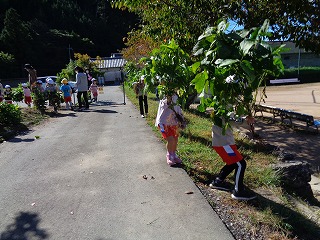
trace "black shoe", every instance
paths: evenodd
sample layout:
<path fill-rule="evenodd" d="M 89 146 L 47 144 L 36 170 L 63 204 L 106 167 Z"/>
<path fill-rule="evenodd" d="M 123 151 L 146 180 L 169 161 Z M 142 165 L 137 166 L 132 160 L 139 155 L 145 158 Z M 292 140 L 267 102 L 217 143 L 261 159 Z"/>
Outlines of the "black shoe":
<path fill-rule="evenodd" d="M 232 187 L 230 184 L 225 182 L 218 179 L 216 179 L 212 181 L 209 185 L 211 188 L 225 191 L 231 191 Z"/>
<path fill-rule="evenodd" d="M 256 195 L 245 190 L 239 191 L 233 190 L 232 194 L 231 195 L 232 198 L 238 200 L 251 200 L 256 198 Z"/>

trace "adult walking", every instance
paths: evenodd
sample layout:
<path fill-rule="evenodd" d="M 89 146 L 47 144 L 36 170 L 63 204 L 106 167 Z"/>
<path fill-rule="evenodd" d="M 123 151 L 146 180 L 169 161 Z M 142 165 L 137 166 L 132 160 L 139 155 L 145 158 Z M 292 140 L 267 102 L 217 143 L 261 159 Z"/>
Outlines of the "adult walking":
<path fill-rule="evenodd" d="M 77 98 L 79 106 L 79 111 L 81 111 L 83 110 L 81 96 L 83 96 L 85 103 L 85 109 L 89 109 L 88 94 L 88 83 L 87 76 L 84 72 L 83 68 L 76 66 L 74 70 L 75 70 L 76 74 L 76 83 L 78 91 L 77 94 Z"/>
<path fill-rule="evenodd" d="M 35 69 L 29 64 L 25 64 L 24 69 L 25 67 L 25 69 L 29 74 L 28 79 L 29 77 L 29 84 L 31 89 L 33 89 L 35 87 L 37 79 L 37 73 Z"/>
<path fill-rule="evenodd" d="M 141 77 L 139 81 L 140 82 L 134 83 L 134 86 L 135 92 L 139 100 L 139 105 L 141 117 L 144 118 L 148 113 L 148 107 L 147 92 L 144 80 L 144 76 L 141 76 Z"/>

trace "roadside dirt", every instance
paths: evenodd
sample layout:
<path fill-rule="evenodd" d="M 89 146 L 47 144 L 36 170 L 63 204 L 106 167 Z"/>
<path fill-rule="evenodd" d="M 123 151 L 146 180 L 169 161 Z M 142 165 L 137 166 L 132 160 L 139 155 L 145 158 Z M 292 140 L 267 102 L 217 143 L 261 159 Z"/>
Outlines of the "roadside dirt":
<path fill-rule="evenodd" d="M 257 119 L 256 130 L 262 139 L 271 144 L 278 146 L 286 152 L 294 154 L 296 160 L 306 161 L 306 162 L 310 163 L 315 174 L 320 174 L 320 149 L 319 145 L 320 135 L 320 128 L 318 133 L 315 127 L 310 127 L 307 131 L 305 123 L 294 122 L 295 129 L 289 128 L 289 127 L 279 123 L 279 118 L 276 124 L 265 120 Z M 278 107 L 289 110 L 311 115 L 316 119 L 320 120 L 320 83 L 313 83 L 311 84 L 300 84 L 277 86 L 267 86 L 266 93 L 267 97 L 264 102 L 260 103 L 270 106 Z M 265 116 L 269 116 L 266 113 Z"/>
<path fill-rule="evenodd" d="M 248 216 L 252 208 L 267 208 L 271 205 L 276 208 L 280 206 L 281 212 L 287 203 L 282 203 L 283 199 L 277 198 L 276 195 L 267 189 L 254 189 L 259 196 L 259 203 L 252 202 L 247 205 L 237 202 L 230 203 L 230 197 L 228 193 L 210 189 L 208 186 L 200 183 L 198 186 L 223 221 L 230 230 L 236 239 L 248 240 L 255 239 L 275 239 L 279 240 L 306 239 L 319 239 L 319 235 L 305 238 L 303 231 L 297 236 L 288 236 L 284 233 L 277 232 L 263 224 L 257 226 L 253 224 Z M 320 203 L 320 149 L 319 145 L 320 139 L 320 131 L 313 127 L 306 129 L 305 123 L 294 122 L 294 128 L 288 126 L 280 123 L 280 119 L 274 122 L 271 121 L 271 115 L 263 114 L 267 118 L 256 117 L 255 129 L 261 141 L 278 147 L 283 151 L 293 155 L 295 161 L 304 161 L 309 163 L 313 174 L 312 180 L 310 183 L 315 197 Z M 314 116 L 314 119 L 320 119 L 320 82 L 313 84 L 303 84 L 284 86 L 275 86 L 267 87 L 267 99 L 260 103 L 270 106 L 278 107 Z M 319 218 L 320 208 L 318 204 L 314 205 L 304 204 L 293 198 L 289 203 L 300 211 L 298 212 L 305 216 L 306 221 L 312 220 L 313 222 L 318 223 L 314 228 L 319 230 Z M 235 126 L 243 134 L 250 135 L 246 122 Z M 290 212 L 290 208 L 285 210 L 294 216 L 295 212 Z M 234 214 L 240 211 L 240 214 Z"/>

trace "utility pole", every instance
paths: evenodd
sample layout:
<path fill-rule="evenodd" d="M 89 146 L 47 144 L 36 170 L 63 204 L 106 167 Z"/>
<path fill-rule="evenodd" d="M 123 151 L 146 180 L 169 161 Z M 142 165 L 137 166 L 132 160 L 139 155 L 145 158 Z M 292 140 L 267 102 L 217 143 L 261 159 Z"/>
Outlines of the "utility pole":
<path fill-rule="evenodd" d="M 120 77 L 121 77 L 120 81 L 122 82 L 123 88 L 123 96 L 124 100 L 123 104 L 126 105 L 125 96 L 125 89 L 124 82 L 125 80 L 122 67 L 120 67 Z"/>
<path fill-rule="evenodd" d="M 70 47 L 70 43 L 68 49 L 69 57 L 69 61 L 71 61 L 72 60 L 71 55 L 71 49 L 72 51 L 74 50 Z"/>

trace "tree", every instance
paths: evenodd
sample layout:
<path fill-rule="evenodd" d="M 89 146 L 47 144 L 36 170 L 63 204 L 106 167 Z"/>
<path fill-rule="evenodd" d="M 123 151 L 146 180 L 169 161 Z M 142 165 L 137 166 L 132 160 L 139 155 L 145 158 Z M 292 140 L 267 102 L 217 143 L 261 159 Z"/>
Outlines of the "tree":
<path fill-rule="evenodd" d="M 240 25 L 247 29 L 260 26 L 263 24 L 264 19 L 270 19 L 270 27 L 273 31 L 275 35 L 269 37 L 270 41 L 274 39 L 293 41 L 299 46 L 320 53 L 319 27 L 320 21 L 320 4 L 318 0 L 286 0 L 282 1 L 276 0 L 196 0 L 189 1 L 179 0 L 110 0 L 112 6 L 117 7 L 122 9 L 126 8 L 134 12 L 140 16 L 143 22 L 142 28 L 149 34 L 155 38 L 166 39 L 174 38 L 181 47 L 187 51 L 191 49 L 197 38 L 208 25 L 215 26 L 218 20 L 222 18 L 229 20 L 233 20 Z"/>
<path fill-rule="evenodd" d="M 266 86 L 266 80 L 271 76 L 278 76 L 283 70 L 283 66 L 280 57 L 280 51 L 283 45 L 273 49 L 268 43 L 264 41 L 270 34 L 268 31 L 269 27 L 267 19 L 260 28 L 256 28 L 233 31 L 229 33 L 227 32 L 228 24 L 222 21 L 216 28 L 212 27 L 208 28 L 199 38 L 194 50 L 194 55 L 199 57 L 199 61 L 193 64 L 193 69 L 197 74 L 193 81 L 197 92 L 201 94 L 201 103 L 198 108 L 202 112 L 209 108 L 213 108 L 212 117 L 215 124 L 225 129 L 230 127 L 230 118 L 233 113 L 238 117 L 247 115 L 252 118 L 257 95 L 256 93 L 260 86 Z"/>
<path fill-rule="evenodd" d="M 13 64 L 15 63 L 15 59 L 13 55 L 11 54 L 5 53 L 2 51 L 0 51 L 0 72 L 2 73 L 2 77 L 6 78 L 10 76 L 6 74 L 8 71 L 8 69 L 12 71 L 13 69 L 14 71 Z"/>
<path fill-rule="evenodd" d="M 234 15 L 230 14 L 229 17 L 245 27 L 247 29 L 261 25 L 265 19 L 270 19 L 270 28 L 274 34 L 268 38 L 271 40 L 293 41 L 298 46 L 317 53 L 320 53 L 320 41 L 319 37 L 320 31 L 319 24 L 320 26 L 320 2 L 317 0 L 288 0 L 284 1 L 272 0 L 248 0 L 244 1 L 233 1 Z"/>
<path fill-rule="evenodd" d="M 135 26 L 137 18 L 135 14 L 130 13 L 111 8 L 109 2 L 105 0 L 28 0 L 24 0 L 22 5 L 20 0 L 2 0 L 0 3 L 0 34 L 2 31 L 6 35 L 0 43 L 0 50 L 13 54 L 16 60 L 16 71 L 4 73 L 10 77 L 17 73 L 14 77 L 25 77 L 25 72 L 21 67 L 26 62 L 31 63 L 37 70 L 38 75 L 54 75 L 69 62 L 68 48 L 69 46 L 76 52 L 86 53 L 92 56 L 110 56 L 111 53 L 116 52 L 123 48 L 124 44 L 122 40 L 131 29 Z M 5 18 L 6 12 L 11 8 L 18 15 L 15 17 Z M 13 28 L 7 27 L 9 22 L 19 18 L 15 24 L 12 24 Z M 22 33 L 16 38 L 12 37 L 18 30 Z"/>
<path fill-rule="evenodd" d="M 136 1 L 130 0 L 112 0 L 110 2 L 112 6 L 122 9 L 127 9 L 139 15 L 142 21 L 142 25 L 143 33 L 152 37 L 156 42 L 162 42 L 165 40 L 175 39 L 177 44 L 186 51 L 190 53 L 196 40 L 196 36 L 199 36 L 205 27 L 210 23 L 214 23 L 217 19 L 217 14 L 212 14 L 209 17 L 201 12 L 205 6 L 209 7 L 209 4 L 203 3 L 203 8 L 199 7 L 196 1 L 170 0 L 164 0 L 160 1 L 148 0 L 143 1 L 141 0 Z"/>
<path fill-rule="evenodd" d="M 140 68 L 144 67 L 139 63 L 141 58 L 150 56 L 151 53 L 153 49 L 158 48 L 161 44 L 149 36 L 145 34 L 140 30 L 136 30 L 129 33 L 128 32 L 128 37 L 124 39 L 125 41 L 125 45 L 128 47 L 124 49 L 123 48 L 122 53 L 123 55 L 126 60 L 133 63 L 134 64 L 139 68 Z"/>
<path fill-rule="evenodd" d="M 193 88 L 190 85 L 192 78 L 193 80 L 194 75 L 190 66 L 192 62 L 190 56 L 185 52 L 176 44 L 174 40 L 170 40 L 168 44 L 162 44 L 159 48 L 152 50 L 151 57 L 142 59 L 146 66 L 142 70 L 142 74 L 145 75 L 145 80 L 148 84 L 153 86 L 159 84 L 160 95 L 172 96 L 175 93 L 177 93 L 181 104 L 183 108 L 188 108 L 190 104 L 189 97 L 190 93 L 194 92 Z"/>
<path fill-rule="evenodd" d="M 98 69 L 97 68 L 98 61 L 102 59 L 98 56 L 96 57 L 96 61 L 90 61 L 91 57 L 87 54 L 75 53 L 74 56 L 75 60 L 74 61 L 72 60 L 68 63 L 64 69 L 63 68 L 59 74 L 58 72 L 58 79 L 61 80 L 64 78 L 66 78 L 73 81 L 75 80 L 75 73 L 74 69 L 77 65 L 78 66 L 84 69 L 89 69 L 92 75 L 96 77 L 96 75 L 100 73 Z"/>
<path fill-rule="evenodd" d="M 10 53 L 13 54 L 16 59 L 22 64 L 23 64 L 25 60 L 27 55 L 31 52 L 30 45 L 32 38 L 32 31 L 29 26 L 30 26 L 28 22 L 25 22 L 21 20 L 20 16 L 15 9 L 10 8 L 10 9 L 6 11 L 4 22 L 4 27 L 1 32 L 0 36 L 0 40 L 3 46 L 6 46 L 5 50 Z"/>

